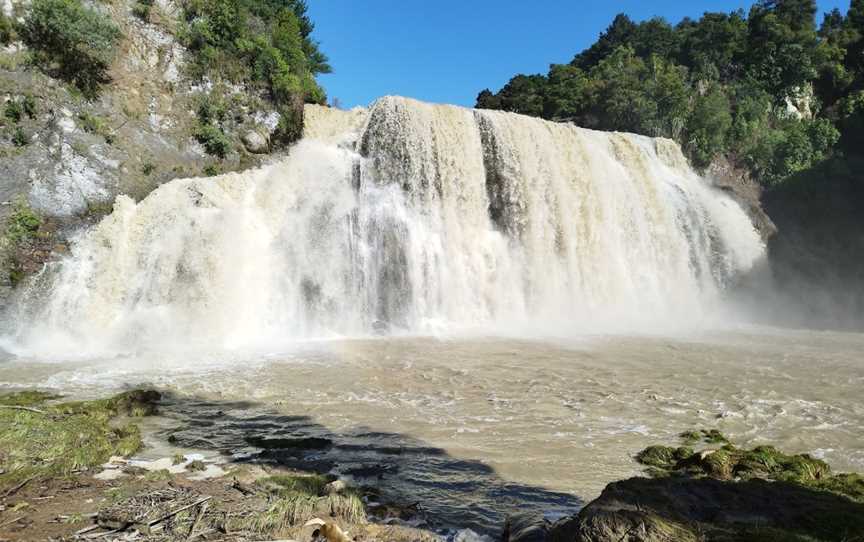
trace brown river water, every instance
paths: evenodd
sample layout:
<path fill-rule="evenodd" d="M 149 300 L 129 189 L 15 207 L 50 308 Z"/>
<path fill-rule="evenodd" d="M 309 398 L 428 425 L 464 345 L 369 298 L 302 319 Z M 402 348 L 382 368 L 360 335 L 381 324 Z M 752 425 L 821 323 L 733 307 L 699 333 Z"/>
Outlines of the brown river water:
<path fill-rule="evenodd" d="M 718 428 L 742 446 L 769 443 L 791 452 L 806 452 L 825 459 L 837 471 L 864 471 L 864 334 L 745 328 L 672 338 L 661 336 L 590 336 L 567 340 L 401 337 L 303 342 L 285 352 L 156 355 L 60 362 L 14 359 L 0 362 L 0 388 L 37 387 L 55 389 L 74 396 L 98 396 L 125 386 L 153 385 L 170 393 L 158 431 L 185 446 L 218 450 L 238 460 L 256 459 L 332 472 L 361 480 L 374 479 L 391 497 L 422 502 L 434 526 L 468 526 L 491 532 L 506 514 L 518 509 L 540 509 L 552 515 L 572 512 L 597 495 L 607 483 L 641 472 L 631 456 L 648 444 L 675 443 L 678 432 L 695 428 Z M 300 456 L 261 451 L 247 440 L 250 433 L 271 437 L 317 437 L 333 445 L 305 450 Z"/>

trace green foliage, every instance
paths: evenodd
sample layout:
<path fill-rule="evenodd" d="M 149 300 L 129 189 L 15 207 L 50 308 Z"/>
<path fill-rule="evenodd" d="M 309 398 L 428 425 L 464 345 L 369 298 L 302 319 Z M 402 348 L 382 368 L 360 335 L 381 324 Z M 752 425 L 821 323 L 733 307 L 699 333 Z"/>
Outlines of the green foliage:
<path fill-rule="evenodd" d="M 26 94 L 22 97 L 21 102 L 22 108 L 25 114 L 31 119 L 35 119 L 37 110 L 37 106 L 35 98 L 30 94 Z"/>
<path fill-rule="evenodd" d="M 152 8 L 154 4 L 154 0 L 138 0 L 135 4 L 132 9 L 133 14 L 137 17 L 143 21 L 148 22 L 150 19 L 150 15 Z"/>
<path fill-rule="evenodd" d="M 636 457 L 637 461 L 643 465 L 666 469 L 673 468 L 678 462 L 686 459 L 693 455 L 693 450 L 685 447 L 675 448 L 656 445 L 658 446 L 651 446 L 639 452 Z"/>
<path fill-rule="evenodd" d="M 0 45 L 7 45 L 15 40 L 16 37 L 15 28 L 12 20 L 0 11 Z"/>
<path fill-rule="evenodd" d="M 203 145 L 207 153 L 218 157 L 223 158 L 227 155 L 231 148 L 231 142 L 220 127 L 210 124 L 202 124 L 198 126 L 193 134 L 197 141 Z"/>
<path fill-rule="evenodd" d="M 815 0 L 761 0 L 751 8 L 748 20 L 748 51 L 746 55 L 747 72 L 762 84 L 780 103 L 791 92 L 815 78 L 816 70 L 814 55 L 818 43 L 814 19 L 816 11 Z"/>
<path fill-rule="evenodd" d="M 21 122 L 20 121 L 24 112 L 21 103 L 16 100 L 12 99 L 7 102 L 4 111 L 4 116 L 8 119 L 15 123 Z"/>
<path fill-rule="evenodd" d="M 145 398 L 152 397 L 152 392 L 132 391 L 105 400 L 47 405 L 42 403 L 57 397 L 36 392 L 25 392 L 0 397 L 0 405 L 20 406 L 35 410 L 0 408 L 0 447 L 4 452 L 0 457 L 0 488 L 28 478 L 42 479 L 54 476 L 67 476 L 79 470 L 95 467 L 114 455 L 128 456 L 140 449 L 142 442 L 139 428 L 133 424 L 117 425 L 116 418 L 121 415 L 138 412 L 146 414 L 152 413 L 152 409 L 148 407 Z"/>
<path fill-rule="evenodd" d="M 720 154 L 750 168 L 758 180 L 772 186 L 833 156 L 855 154 L 864 134 L 864 17 L 864 0 L 854 0 L 846 17 L 838 9 L 828 13 L 817 32 L 815 21 L 816 6 L 813 0 L 758 0 L 749 12 L 705 13 L 699 20 L 685 19 L 673 27 L 660 18 L 636 23 L 624 14 L 618 15 L 596 42 L 566 65 L 552 65 L 547 75 L 515 75 L 497 94 L 485 89 L 478 95 L 476 107 L 516 112 L 603 130 L 619 130 L 677 139 L 695 166 L 704 169 Z M 803 113 L 787 112 L 787 101 L 802 106 Z"/>
<path fill-rule="evenodd" d="M 35 236 L 42 223 L 42 218 L 29 205 L 24 199 L 19 199 L 15 201 L 12 213 L 6 219 L 5 237 L 15 245 L 28 240 Z"/>
<path fill-rule="evenodd" d="M 83 112 L 77 116 L 81 124 L 81 128 L 86 132 L 102 136 L 109 144 L 113 143 L 114 139 L 113 133 L 105 120 L 87 112 Z"/>
<path fill-rule="evenodd" d="M 88 97 L 93 97 L 98 93 L 99 87 L 108 80 L 108 70 L 115 54 L 120 36 L 120 31 L 108 17 L 92 8 L 86 7 L 78 0 L 34 0 L 20 29 L 21 38 L 34 52 L 34 59 L 46 70 L 72 83 Z"/>
<path fill-rule="evenodd" d="M 706 167 L 714 157 L 721 153 L 727 147 L 728 135 L 732 127 L 732 118 L 729 99 L 720 88 L 715 87 L 703 95 L 697 96 L 687 122 L 685 148 L 696 167 Z"/>
<path fill-rule="evenodd" d="M 313 26 L 306 13 L 306 4 L 300 0 L 235 1 L 231 0 L 187 0 L 184 4 L 186 26 L 180 37 L 194 54 L 193 70 L 196 74 L 225 79 L 265 89 L 283 117 L 276 142 L 289 143 L 297 139 L 302 132 L 302 103 L 326 103 L 326 95 L 315 79 L 316 74 L 330 72 L 326 56 L 322 54 L 310 36 Z M 209 141 L 217 137 L 211 121 L 203 121 L 195 137 Z"/>
<path fill-rule="evenodd" d="M 698 477 L 709 477 L 723 480 L 759 478 L 793 483 L 816 489 L 833 492 L 864 503 L 864 477 L 858 474 L 833 474 L 826 462 L 804 454 L 788 455 L 771 446 L 758 446 L 749 450 L 733 446 L 726 437 L 716 430 L 682 432 L 681 437 L 687 444 L 695 444 L 701 441 L 707 444 L 722 444 L 721 448 L 709 449 L 696 453 L 689 447 L 671 447 L 659 445 L 649 446 L 634 457 L 639 463 L 649 467 L 649 472 L 655 476 L 667 476 L 672 473 Z"/>
<path fill-rule="evenodd" d="M 29 143 L 29 139 L 21 126 L 17 126 L 14 131 L 11 140 L 13 144 L 17 147 L 24 147 Z"/>

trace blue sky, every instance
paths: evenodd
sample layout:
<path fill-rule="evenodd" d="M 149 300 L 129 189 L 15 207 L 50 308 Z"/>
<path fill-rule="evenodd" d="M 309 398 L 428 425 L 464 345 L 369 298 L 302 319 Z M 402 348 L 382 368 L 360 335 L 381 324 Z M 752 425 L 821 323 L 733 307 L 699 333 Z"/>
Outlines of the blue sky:
<path fill-rule="evenodd" d="M 368 104 L 381 95 L 397 94 L 429 101 L 473 106 L 478 91 L 488 87 L 495 91 L 517 73 L 546 73 L 549 64 L 567 62 L 578 52 L 590 45 L 620 11 L 638 20 L 661 16 L 674 23 L 686 16 L 697 18 L 705 11 L 730 11 L 741 8 L 747 9 L 754 1 L 720 0 L 653 0 L 585 1 L 571 0 L 308 0 L 310 14 L 316 25 L 314 36 L 331 60 L 335 73 L 319 77 L 330 98 L 338 98 L 344 108 Z M 850 0 L 817 0 L 821 11 L 839 7 L 845 14 Z"/>

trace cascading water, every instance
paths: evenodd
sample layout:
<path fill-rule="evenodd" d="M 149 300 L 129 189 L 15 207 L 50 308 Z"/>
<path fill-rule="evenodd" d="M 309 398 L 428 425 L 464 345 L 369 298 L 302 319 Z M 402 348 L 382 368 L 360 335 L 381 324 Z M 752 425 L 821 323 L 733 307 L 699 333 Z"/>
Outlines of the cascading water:
<path fill-rule="evenodd" d="M 468 328 L 523 329 L 527 326 L 594 331 L 700 318 L 714 308 L 722 289 L 763 255 L 764 247 L 743 209 L 692 171 L 675 143 L 629 134 L 597 132 L 513 114 L 423 103 L 387 96 L 365 111 L 340 112 L 309 105 L 305 137 L 282 162 L 256 170 L 167 183 L 138 204 L 121 195 L 111 215 L 75 241 L 70 255 L 32 284 L 18 303 L 12 351 L 58 355 L 128 352 L 145 347 L 248 348 L 308 337 L 365 334 L 382 328 L 419 333 Z"/>

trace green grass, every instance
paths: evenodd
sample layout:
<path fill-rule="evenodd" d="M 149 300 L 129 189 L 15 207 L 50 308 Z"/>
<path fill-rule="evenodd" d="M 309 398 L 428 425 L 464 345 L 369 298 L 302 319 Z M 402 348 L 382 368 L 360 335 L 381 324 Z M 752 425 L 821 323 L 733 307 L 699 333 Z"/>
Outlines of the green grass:
<path fill-rule="evenodd" d="M 106 121 L 87 112 L 84 112 L 78 115 L 78 118 L 82 128 L 85 132 L 102 136 L 108 144 L 112 144 L 114 141 L 114 136 L 111 129 Z"/>
<path fill-rule="evenodd" d="M 709 449 L 696 454 L 688 445 L 676 448 L 659 445 L 651 446 L 639 452 L 635 457 L 638 462 L 648 467 L 649 474 L 654 477 L 667 476 L 674 473 L 708 477 L 724 480 L 756 478 L 796 483 L 810 488 L 833 492 L 864 503 L 864 477 L 855 473 L 834 474 L 827 463 L 806 454 L 787 454 L 771 446 L 758 446 L 751 449 L 737 448 L 718 430 L 703 430 L 683 432 L 680 436 L 687 444 L 703 441 L 708 444 L 722 444 L 721 448 Z"/>
<path fill-rule="evenodd" d="M 15 201 L 12 213 L 8 216 L 6 221 L 5 236 L 9 241 L 16 245 L 30 238 L 35 236 L 43 221 L 41 216 L 31 208 L 26 200 L 22 198 Z"/>
<path fill-rule="evenodd" d="M 113 455 L 128 456 L 141 449 L 142 441 L 138 427 L 132 423 L 119 423 L 119 416 L 142 416 L 154 413 L 158 393 L 134 390 L 104 400 L 44 404 L 57 396 L 38 392 L 23 392 L 0 396 L 0 461 L 0 488 L 18 483 L 24 480 L 68 476 L 104 463 Z"/>

